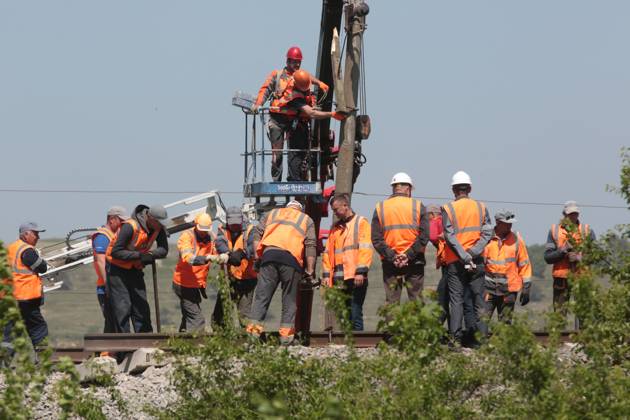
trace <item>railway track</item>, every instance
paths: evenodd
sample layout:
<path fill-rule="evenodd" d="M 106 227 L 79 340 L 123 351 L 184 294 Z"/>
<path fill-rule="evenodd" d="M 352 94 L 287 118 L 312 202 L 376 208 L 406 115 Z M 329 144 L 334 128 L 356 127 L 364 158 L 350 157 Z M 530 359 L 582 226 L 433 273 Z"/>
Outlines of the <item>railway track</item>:
<path fill-rule="evenodd" d="M 84 336 L 84 347 L 55 348 L 53 352 L 53 361 L 57 361 L 62 357 L 68 357 L 77 364 L 101 352 L 130 352 L 142 348 L 168 348 L 168 341 L 173 338 L 201 342 L 205 337 L 182 333 L 125 333 L 123 334 L 89 334 Z M 311 347 L 324 347 L 332 344 L 337 345 L 345 344 L 345 338 L 342 332 L 312 332 L 305 343 Z M 377 332 L 354 332 L 354 347 L 361 348 L 376 347 L 384 338 L 384 334 Z M 549 339 L 549 334 L 545 332 L 534 332 L 535 338 L 543 344 L 547 343 Z M 572 331 L 561 332 L 560 341 L 567 342 L 571 340 Z M 273 332 L 270 337 L 278 337 Z"/>

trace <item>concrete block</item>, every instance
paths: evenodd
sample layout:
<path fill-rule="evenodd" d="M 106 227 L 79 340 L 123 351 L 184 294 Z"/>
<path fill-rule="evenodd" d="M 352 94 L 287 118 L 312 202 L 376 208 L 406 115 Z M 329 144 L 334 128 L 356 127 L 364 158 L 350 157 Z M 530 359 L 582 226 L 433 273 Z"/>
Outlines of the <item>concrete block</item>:
<path fill-rule="evenodd" d="M 110 357 L 97 357 L 88 360 L 76 366 L 81 382 L 89 382 L 100 376 L 107 375 L 112 375 L 118 373 L 118 366 L 116 360 Z"/>
<path fill-rule="evenodd" d="M 154 366 L 160 367 L 169 364 L 171 361 L 167 358 L 162 350 L 154 348 L 141 348 L 132 353 L 128 354 L 123 361 L 118 367 L 119 372 L 123 372 L 131 374 L 137 374 L 142 372 L 149 367 Z"/>

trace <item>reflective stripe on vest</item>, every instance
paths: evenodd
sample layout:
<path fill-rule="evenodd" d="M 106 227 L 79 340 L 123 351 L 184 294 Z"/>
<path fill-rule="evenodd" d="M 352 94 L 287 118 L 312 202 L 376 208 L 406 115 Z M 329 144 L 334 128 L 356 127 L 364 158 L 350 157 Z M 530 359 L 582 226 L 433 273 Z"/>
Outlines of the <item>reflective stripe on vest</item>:
<path fill-rule="evenodd" d="M 448 203 L 443 207 L 453 228 L 453 232 L 457 240 L 463 248 L 467 251 L 474 246 L 481 236 L 481 229 L 485 219 L 486 209 L 483 203 L 467 198 L 463 198 L 458 200 Z M 457 254 L 446 243 L 444 255 L 444 260 L 447 265 L 459 260 Z"/>
<path fill-rule="evenodd" d="M 276 247 L 287 251 L 292 254 L 300 265 L 303 265 L 304 240 L 306 237 L 306 232 L 310 218 L 304 213 L 296 209 L 290 208 L 273 209 L 266 219 L 266 225 L 263 236 L 257 246 L 256 253 L 260 257 L 266 247 Z"/>
<path fill-rule="evenodd" d="M 103 226 L 98 228 L 96 232 L 92 235 L 91 240 L 92 240 L 92 244 L 97 235 L 101 234 L 105 235 L 108 239 L 110 244 L 116 235 L 107 226 Z M 94 259 L 93 264 L 95 271 L 97 275 L 97 279 L 96 283 L 97 287 L 105 286 L 105 279 L 103 279 L 99 270 L 97 261 L 96 256 L 97 255 L 94 249 L 94 245 L 92 247 Z"/>
<path fill-rule="evenodd" d="M 7 259 L 11 265 L 13 292 L 14 298 L 19 301 L 40 298 L 42 295 L 42 286 L 40 278 L 38 274 L 31 270 L 28 266 L 24 265 L 21 258 L 24 251 L 28 249 L 34 249 L 34 247 L 19 239 L 8 246 L 7 253 Z M 37 264 L 42 260 L 38 259 Z"/>
<path fill-rule="evenodd" d="M 568 255 L 561 260 L 553 264 L 552 271 L 552 277 L 561 278 L 569 278 L 569 273 L 575 270 L 575 264 L 572 268 Z M 568 241 L 568 232 L 558 224 L 554 224 L 551 228 L 552 237 L 557 248 L 564 246 Z M 577 231 L 572 235 L 577 244 L 580 244 L 584 238 L 588 237 L 590 230 L 590 226 L 587 224 L 579 224 Z"/>
<path fill-rule="evenodd" d="M 210 266 L 209 263 L 200 265 L 192 265 L 194 260 L 198 256 L 205 256 L 214 254 L 214 244 L 210 241 L 203 243 L 198 242 L 195 233 L 194 228 L 183 231 L 179 240 L 186 239 L 192 244 L 192 248 L 184 248 L 179 250 L 179 258 L 173 276 L 173 282 L 183 287 L 194 288 L 205 287 Z"/>
<path fill-rule="evenodd" d="M 402 253 L 409 249 L 419 235 L 420 220 L 421 214 L 421 201 L 409 197 L 401 196 L 394 196 L 377 204 L 376 210 L 380 225 L 383 231 L 384 242 L 397 253 Z"/>
<path fill-rule="evenodd" d="M 135 219 L 128 219 L 122 223 L 124 224 L 128 224 L 132 227 L 133 231 L 132 237 L 126 247 L 127 250 L 132 251 L 138 251 L 142 252 L 148 249 L 159 232 L 159 231 L 154 232 L 150 240 L 147 233 L 143 230 Z M 112 240 L 111 240 L 107 250 L 106 257 L 109 263 L 125 269 L 132 269 L 130 268 L 142 269 L 143 267 L 139 260 L 135 260 L 131 261 L 127 260 L 120 260 L 112 257 L 111 253 L 114 245 L 117 240 L 119 232 L 122 230 L 122 225 L 121 227 Z"/>

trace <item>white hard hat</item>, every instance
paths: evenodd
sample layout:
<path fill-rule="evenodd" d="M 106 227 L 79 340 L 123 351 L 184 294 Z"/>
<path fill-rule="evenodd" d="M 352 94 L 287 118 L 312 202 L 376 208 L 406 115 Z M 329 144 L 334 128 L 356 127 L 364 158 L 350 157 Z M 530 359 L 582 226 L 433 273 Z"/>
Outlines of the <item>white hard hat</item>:
<path fill-rule="evenodd" d="M 470 185 L 472 184 L 470 176 L 465 172 L 463 171 L 457 171 L 453 176 L 451 185 L 467 184 Z"/>
<path fill-rule="evenodd" d="M 403 172 L 399 172 L 394 175 L 391 181 L 390 185 L 401 184 L 408 184 L 412 186 L 413 186 L 413 182 L 411 178 L 408 174 Z"/>

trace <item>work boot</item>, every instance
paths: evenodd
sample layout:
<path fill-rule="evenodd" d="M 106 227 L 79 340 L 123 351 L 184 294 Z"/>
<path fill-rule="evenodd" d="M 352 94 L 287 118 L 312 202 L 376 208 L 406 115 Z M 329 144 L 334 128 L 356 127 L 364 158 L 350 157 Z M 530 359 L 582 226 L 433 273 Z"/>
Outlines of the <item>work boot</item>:
<path fill-rule="evenodd" d="M 290 335 L 286 336 L 280 336 L 280 344 L 283 346 L 290 346 L 295 344 L 296 343 L 294 335 Z"/>

